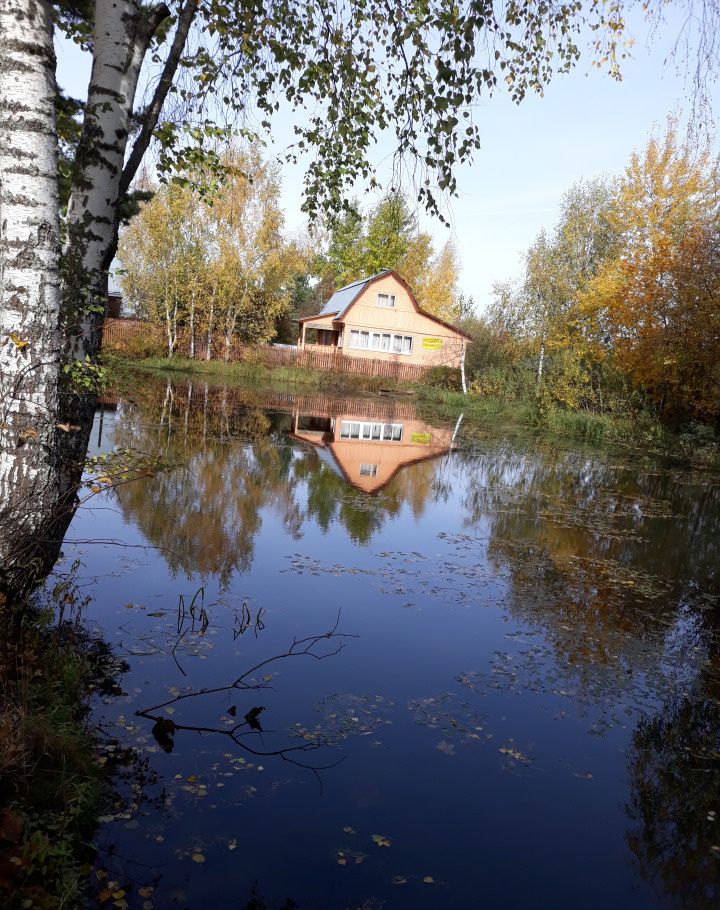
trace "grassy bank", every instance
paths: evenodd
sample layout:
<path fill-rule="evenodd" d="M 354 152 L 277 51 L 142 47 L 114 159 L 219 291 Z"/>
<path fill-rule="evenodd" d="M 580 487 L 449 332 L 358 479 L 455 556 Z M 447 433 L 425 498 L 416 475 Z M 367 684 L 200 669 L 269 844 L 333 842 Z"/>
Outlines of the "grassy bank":
<path fill-rule="evenodd" d="M 97 756 L 97 742 L 87 723 L 87 704 L 91 691 L 106 683 L 112 662 L 105 646 L 87 636 L 77 624 L 55 624 L 53 611 L 27 607 L 16 610 L 3 606 L 4 619 L 0 645 L 0 863 L 0 904 L 11 907 L 53 908 L 79 906 L 92 855 L 90 843 L 107 790 L 108 771 Z"/>
<path fill-rule="evenodd" d="M 295 367 L 268 367 L 260 363 L 189 360 L 184 358 L 151 358 L 133 361 L 106 355 L 103 361 L 113 373 L 130 369 L 190 379 L 199 377 L 204 380 L 237 384 L 249 387 L 283 390 L 289 388 L 297 388 L 307 392 L 314 391 L 342 394 L 372 392 L 387 388 L 395 390 L 408 388 L 407 384 L 398 383 L 388 379 L 357 376 L 352 374 L 331 373 Z"/>
<path fill-rule="evenodd" d="M 387 379 L 330 373 L 293 367 L 270 367 L 257 363 L 231 363 L 160 358 L 132 361 L 109 356 L 105 361 L 115 377 L 140 371 L 186 379 L 201 378 L 206 381 L 236 384 L 252 389 L 287 390 L 343 395 L 373 395 L 381 389 L 411 397 L 423 419 L 453 421 L 462 413 L 467 424 L 488 428 L 523 429 L 568 444 L 641 449 L 646 453 L 673 459 L 681 464 L 720 470 L 720 439 L 712 428 L 696 425 L 674 428 L 662 423 L 650 412 L 627 415 L 601 414 L 585 410 L 574 411 L 540 404 L 532 399 L 466 394 L 445 386 L 457 380 L 447 374 L 435 377 L 431 371 L 425 383 L 402 383 Z"/>

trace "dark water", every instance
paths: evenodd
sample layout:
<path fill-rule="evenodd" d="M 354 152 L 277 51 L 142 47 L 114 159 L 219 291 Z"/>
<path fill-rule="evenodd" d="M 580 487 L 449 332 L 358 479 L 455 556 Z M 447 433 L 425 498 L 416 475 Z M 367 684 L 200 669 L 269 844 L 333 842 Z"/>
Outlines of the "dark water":
<path fill-rule="evenodd" d="M 720 489 L 717 479 L 633 458 L 563 450 L 461 422 L 434 427 L 404 403 L 250 396 L 233 389 L 162 385 L 95 418 L 94 454 L 128 448 L 178 466 L 94 496 L 78 513 L 68 533 L 60 574 L 79 557 L 77 603 L 90 596 L 84 616 L 127 662 L 122 697 L 99 699 L 94 716 L 117 745 L 139 750 L 118 785 L 118 801 L 96 836 L 99 856 L 91 893 L 133 907 L 245 907 L 255 893 L 260 907 L 345 908 L 602 908 L 717 907 L 720 894 L 720 688 L 718 665 Z"/>

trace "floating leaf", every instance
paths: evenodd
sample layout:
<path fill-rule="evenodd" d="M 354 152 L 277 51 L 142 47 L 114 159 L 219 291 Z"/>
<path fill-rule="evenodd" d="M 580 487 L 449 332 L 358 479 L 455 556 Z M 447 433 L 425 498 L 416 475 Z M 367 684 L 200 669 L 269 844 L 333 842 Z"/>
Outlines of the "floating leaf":
<path fill-rule="evenodd" d="M 383 835 L 377 834 L 373 834 L 372 839 L 377 846 L 384 847 L 390 847 L 391 843 L 390 839 Z"/>
<path fill-rule="evenodd" d="M 393 885 L 403 885 L 407 883 L 407 879 L 401 875 L 395 875 L 392 880 Z"/>
<path fill-rule="evenodd" d="M 435 883 L 435 881 L 433 877 L 429 875 L 423 877 L 423 882 L 427 884 L 431 884 Z"/>
<path fill-rule="evenodd" d="M 204 854 L 197 852 L 192 855 L 192 860 L 197 863 L 204 863 L 206 858 L 205 858 Z"/>

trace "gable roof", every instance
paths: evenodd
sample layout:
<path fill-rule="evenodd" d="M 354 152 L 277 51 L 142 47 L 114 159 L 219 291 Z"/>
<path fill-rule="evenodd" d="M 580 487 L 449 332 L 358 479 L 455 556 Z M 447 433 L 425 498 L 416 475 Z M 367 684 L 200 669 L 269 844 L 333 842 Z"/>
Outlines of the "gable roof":
<path fill-rule="evenodd" d="M 341 316 L 349 306 L 364 290 L 367 285 L 376 279 L 389 273 L 389 270 L 382 270 L 374 275 L 358 280 L 335 291 L 323 307 L 318 315 L 336 315 Z"/>
<path fill-rule="evenodd" d="M 411 288 L 398 273 L 390 269 L 384 269 L 374 275 L 361 279 L 338 290 L 331 296 L 319 313 L 313 316 L 304 317 L 298 320 L 301 323 L 315 319 L 321 316 L 331 316 L 333 322 L 340 321 L 352 305 L 370 284 L 387 275 L 393 275 L 406 289 L 416 311 L 425 317 L 457 333 L 467 339 L 472 340 L 468 333 L 446 321 L 428 312 L 420 307 Z"/>

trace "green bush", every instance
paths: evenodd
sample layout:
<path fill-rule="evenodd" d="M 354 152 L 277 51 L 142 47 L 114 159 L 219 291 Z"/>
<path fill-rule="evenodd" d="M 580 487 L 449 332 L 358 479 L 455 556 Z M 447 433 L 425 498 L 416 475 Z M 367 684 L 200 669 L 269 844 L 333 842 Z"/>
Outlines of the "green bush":
<path fill-rule="evenodd" d="M 455 391 L 460 390 L 461 384 L 460 373 L 457 368 L 451 368 L 447 366 L 436 366 L 427 371 L 423 377 L 422 384 L 431 388 L 440 390 Z"/>

